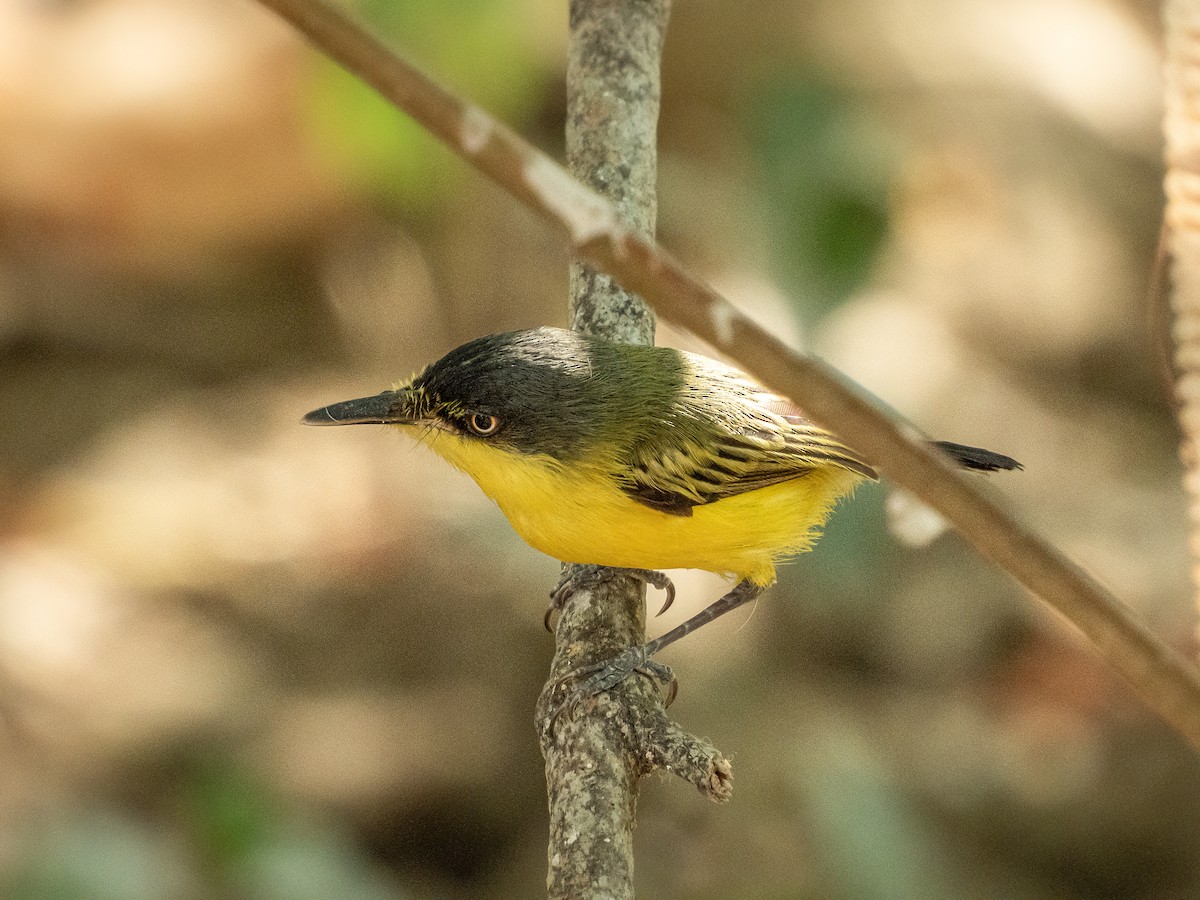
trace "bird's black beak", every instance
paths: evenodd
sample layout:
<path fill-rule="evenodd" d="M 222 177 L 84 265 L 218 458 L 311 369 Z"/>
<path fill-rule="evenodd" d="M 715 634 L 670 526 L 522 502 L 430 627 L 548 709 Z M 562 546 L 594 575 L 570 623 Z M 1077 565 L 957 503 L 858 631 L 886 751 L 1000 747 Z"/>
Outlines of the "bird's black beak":
<path fill-rule="evenodd" d="M 414 414 L 413 393 L 406 388 L 395 391 L 386 391 L 375 396 L 339 402 L 310 412 L 302 418 L 302 423 L 308 425 L 391 424 L 413 424 L 418 420 Z"/>

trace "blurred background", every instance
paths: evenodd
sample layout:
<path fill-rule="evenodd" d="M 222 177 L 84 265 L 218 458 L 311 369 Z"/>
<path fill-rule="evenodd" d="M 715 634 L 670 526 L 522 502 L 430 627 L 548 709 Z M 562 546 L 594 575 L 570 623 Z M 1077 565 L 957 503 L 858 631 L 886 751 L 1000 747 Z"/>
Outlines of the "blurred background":
<path fill-rule="evenodd" d="M 379 391 L 467 339 L 493 331 L 565 322 L 567 255 L 549 230 L 247 0 L 0 0 L 0 897 L 40 898 L 525 898 L 544 892 L 546 804 L 532 711 L 553 647 L 540 621 L 558 565 L 524 546 L 471 482 L 388 429 L 301 429 L 300 415 L 325 403 Z M 933 436 L 993 448 L 1021 459 L 1025 472 L 991 478 L 987 488 L 1137 608 L 1168 641 L 1193 650 L 1180 471 L 1163 357 L 1168 321 L 1149 290 L 1162 203 L 1158 5 L 1147 0 L 746 0 L 677 2 L 666 48 L 660 166 L 662 241 L 747 311 L 795 344 L 823 354 Z M 864 487 L 836 516 L 817 552 L 783 569 L 780 585 L 754 608 L 708 627 L 665 654 L 682 683 L 674 716 L 734 758 L 736 799 L 716 808 L 679 781 L 646 780 L 636 836 L 640 895 L 669 898 L 1180 898 L 1200 896 L 1200 766 L 1181 740 L 1150 716 L 1067 626 L 884 485 Z M 359 10 L 409 56 L 561 158 L 566 4 L 544 0 L 371 3 Z M 722 592 L 717 578 L 676 572 L 681 599 L 653 628 L 668 629 Z M 694 339 L 663 325 L 660 342 L 696 349 Z"/>

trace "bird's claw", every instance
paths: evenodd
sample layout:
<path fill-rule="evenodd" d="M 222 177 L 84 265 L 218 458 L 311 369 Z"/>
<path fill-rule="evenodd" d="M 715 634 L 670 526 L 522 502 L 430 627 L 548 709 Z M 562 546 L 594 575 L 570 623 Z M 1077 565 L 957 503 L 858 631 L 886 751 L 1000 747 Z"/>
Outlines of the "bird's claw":
<path fill-rule="evenodd" d="M 561 611 L 566 602 L 575 591 L 590 584 L 601 583 L 615 574 L 637 580 L 666 592 L 666 597 L 662 606 L 656 616 L 662 615 L 673 604 L 675 597 L 675 588 L 671 579 L 662 572 L 650 569 L 609 567 L 590 564 L 567 567 L 559 582 L 550 594 L 551 602 L 544 615 L 544 625 L 547 631 L 554 632 L 551 622 L 555 614 Z"/>
<path fill-rule="evenodd" d="M 655 616 L 660 616 L 668 610 L 675 600 L 676 590 L 673 582 L 665 573 L 655 570 L 640 570 L 628 570 L 637 573 L 636 577 L 640 577 L 645 583 L 664 591 L 666 595 L 663 604 Z"/>
<path fill-rule="evenodd" d="M 660 685 L 668 685 L 668 690 L 664 705 L 669 707 L 676 697 L 678 685 L 672 670 L 667 666 L 650 659 L 643 644 L 629 648 L 614 658 L 569 672 L 558 679 L 554 691 L 558 691 L 574 680 L 579 682 L 550 716 L 551 728 L 563 713 L 574 709 L 584 700 L 615 688 L 635 672 L 648 676 Z"/>
<path fill-rule="evenodd" d="M 661 683 L 674 682 L 674 675 L 668 667 L 649 658 L 641 645 L 628 649 L 618 656 L 606 662 L 590 667 L 576 674 L 584 679 L 575 692 L 583 696 L 593 696 L 612 689 L 636 672 L 644 674 Z"/>

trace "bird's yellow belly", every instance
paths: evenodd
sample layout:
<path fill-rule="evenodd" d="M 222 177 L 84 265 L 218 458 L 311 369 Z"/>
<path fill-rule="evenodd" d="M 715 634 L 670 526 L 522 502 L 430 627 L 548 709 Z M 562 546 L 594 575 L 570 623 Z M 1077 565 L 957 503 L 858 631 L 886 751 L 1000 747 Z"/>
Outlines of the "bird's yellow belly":
<path fill-rule="evenodd" d="M 831 468 L 693 508 L 692 516 L 679 516 L 657 511 L 630 498 L 600 472 L 589 468 L 567 470 L 549 458 L 510 453 L 444 433 L 431 442 L 431 447 L 454 465 L 469 473 L 505 514 L 516 531 L 529 545 L 561 561 L 637 568 L 697 568 L 768 584 L 773 581 L 776 561 L 809 549 L 837 499 L 851 491 L 862 477 L 845 469 Z"/>

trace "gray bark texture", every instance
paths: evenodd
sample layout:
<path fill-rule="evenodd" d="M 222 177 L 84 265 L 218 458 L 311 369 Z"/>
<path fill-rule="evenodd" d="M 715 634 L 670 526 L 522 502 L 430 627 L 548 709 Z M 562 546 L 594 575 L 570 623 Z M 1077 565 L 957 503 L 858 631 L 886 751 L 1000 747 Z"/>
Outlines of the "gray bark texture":
<path fill-rule="evenodd" d="M 661 53 L 669 14 L 669 0 L 572 0 L 570 7 L 570 43 L 568 52 L 566 148 L 569 173 L 612 202 L 621 223 L 643 237 L 653 238 L 657 211 L 656 188 L 657 166 L 656 141 L 659 110 Z M 572 264 L 569 299 L 573 329 L 627 343 L 654 344 L 655 315 L 644 300 L 621 289 L 612 278 L 580 261 Z"/>

